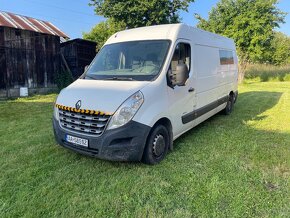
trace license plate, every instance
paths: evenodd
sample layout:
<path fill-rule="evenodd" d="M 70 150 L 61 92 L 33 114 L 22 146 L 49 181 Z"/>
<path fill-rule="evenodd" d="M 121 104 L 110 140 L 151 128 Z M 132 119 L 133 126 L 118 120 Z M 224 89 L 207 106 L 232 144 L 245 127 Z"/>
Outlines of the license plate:
<path fill-rule="evenodd" d="M 87 139 L 83 139 L 81 138 L 68 135 L 66 135 L 66 141 L 71 143 L 85 147 L 88 147 L 88 141 Z"/>

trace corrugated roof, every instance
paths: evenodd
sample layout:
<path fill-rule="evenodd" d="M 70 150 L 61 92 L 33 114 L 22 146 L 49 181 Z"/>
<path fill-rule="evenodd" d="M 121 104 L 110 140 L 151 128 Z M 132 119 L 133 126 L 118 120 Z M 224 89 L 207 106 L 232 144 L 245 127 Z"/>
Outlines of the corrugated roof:
<path fill-rule="evenodd" d="M 15 14 L 8 12 L 0 11 L 0 26 L 10 27 L 13 28 L 32 31 L 46 34 L 59 36 L 65 38 L 70 38 L 67 35 L 51 23 L 49 22 L 40 20 L 25 16 Z"/>
<path fill-rule="evenodd" d="M 61 42 L 61 46 L 62 46 L 76 42 L 79 43 L 86 43 L 94 45 L 96 45 L 98 44 L 94 41 L 83 39 L 79 38 L 75 38 L 77 39 L 68 40 L 62 43 Z"/>

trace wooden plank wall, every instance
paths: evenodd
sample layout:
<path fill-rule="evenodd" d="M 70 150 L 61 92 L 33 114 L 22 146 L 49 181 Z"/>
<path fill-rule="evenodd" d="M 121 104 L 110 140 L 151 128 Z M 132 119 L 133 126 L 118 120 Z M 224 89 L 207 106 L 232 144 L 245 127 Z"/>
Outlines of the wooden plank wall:
<path fill-rule="evenodd" d="M 77 55 L 78 59 L 77 66 L 77 73 L 78 71 L 81 75 L 84 71 L 84 68 L 92 62 L 96 55 L 97 54 L 96 49 L 97 44 L 95 43 L 89 43 L 85 41 L 83 42 L 80 41 L 78 44 L 77 49 Z"/>
<path fill-rule="evenodd" d="M 5 84 L 7 84 L 9 88 L 18 88 L 22 86 L 26 86 L 30 88 L 39 88 L 52 86 L 54 82 L 55 73 L 60 70 L 60 41 L 59 37 L 25 30 L 18 30 L 13 28 L 1 27 L 0 30 L 0 61 L 4 49 L 5 53 L 5 61 L 0 64 L 0 72 L 4 71 L 3 79 Z M 1 82 L 1 75 L 0 78 L 0 88 L 5 88 Z M 4 36 L 1 39 L 1 29 Z"/>
<path fill-rule="evenodd" d="M 0 89 L 5 89 L 6 87 L 6 59 L 5 55 L 4 40 L 4 28 L 0 28 Z"/>
<path fill-rule="evenodd" d="M 76 70 L 77 64 L 77 50 L 76 46 L 74 42 L 73 43 L 67 42 L 69 43 L 63 43 L 61 46 L 61 52 L 63 55 L 72 73 L 73 78 L 78 78 L 79 76 Z"/>
<path fill-rule="evenodd" d="M 85 40 L 84 40 L 79 39 L 64 43 L 61 46 L 61 51 L 65 58 L 72 72 L 74 79 L 76 79 L 83 74 L 85 66 L 90 64 L 96 55 L 96 43 L 92 42 L 88 42 Z"/>

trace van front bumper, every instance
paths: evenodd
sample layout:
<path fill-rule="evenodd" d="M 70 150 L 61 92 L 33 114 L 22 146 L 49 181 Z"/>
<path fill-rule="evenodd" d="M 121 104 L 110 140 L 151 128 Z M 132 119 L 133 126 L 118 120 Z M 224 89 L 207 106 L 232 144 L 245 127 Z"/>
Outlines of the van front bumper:
<path fill-rule="evenodd" d="M 83 154 L 102 159 L 110 160 L 115 161 L 139 161 L 141 160 L 146 142 L 146 140 L 151 128 L 149 126 L 133 121 L 131 121 L 127 124 L 119 128 L 111 130 L 106 130 L 102 135 L 97 137 L 84 135 L 68 131 L 61 128 L 58 121 L 53 117 L 53 123 L 54 133 L 56 140 L 60 145 L 64 147 Z M 85 139 L 87 139 L 89 143 L 89 147 L 84 147 L 70 143 L 66 141 L 66 135 L 69 135 Z"/>

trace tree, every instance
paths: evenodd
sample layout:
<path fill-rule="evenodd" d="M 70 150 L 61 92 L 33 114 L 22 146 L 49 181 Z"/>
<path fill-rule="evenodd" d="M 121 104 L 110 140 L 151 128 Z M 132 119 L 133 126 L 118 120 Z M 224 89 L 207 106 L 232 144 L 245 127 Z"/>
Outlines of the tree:
<path fill-rule="evenodd" d="M 275 32 L 272 44 L 273 52 L 274 53 L 272 57 L 273 60 L 272 61 L 275 65 L 290 64 L 290 37 L 280 32 Z"/>
<path fill-rule="evenodd" d="M 89 33 L 83 33 L 83 38 L 89 40 L 97 42 L 97 50 L 100 50 L 101 48 L 109 37 L 115 33 L 119 31 L 124 30 L 126 27 L 127 26 L 123 23 L 118 23 L 111 19 L 108 19 L 108 20 L 101 22 L 94 27 L 92 29 Z"/>
<path fill-rule="evenodd" d="M 176 23 L 180 22 L 180 18 L 178 13 L 181 9 L 187 11 L 189 4 L 196 0 L 91 0 L 91 5 L 95 7 L 96 14 L 103 16 L 106 18 L 114 19 L 115 22 L 120 23 L 125 23 L 127 28 L 132 28 L 144 26 L 161 24 Z"/>
<path fill-rule="evenodd" d="M 241 78 L 243 78 L 243 73 L 248 62 L 253 62 L 264 63 L 272 60 L 272 48 L 271 46 L 274 35 L 274 28 L 279 27 L 279 24 L 284 22 L 285 14 L 277 8 L 277 4 L 278 0 L 222 0 L 210 11 L 208 21 L 198 16 L 195 17 L 199 20 L 198 27 L 219 34 L 232 38 L 233 38 L 237 46 L 241 67 L 240 71 L 242 74 Z"/>

